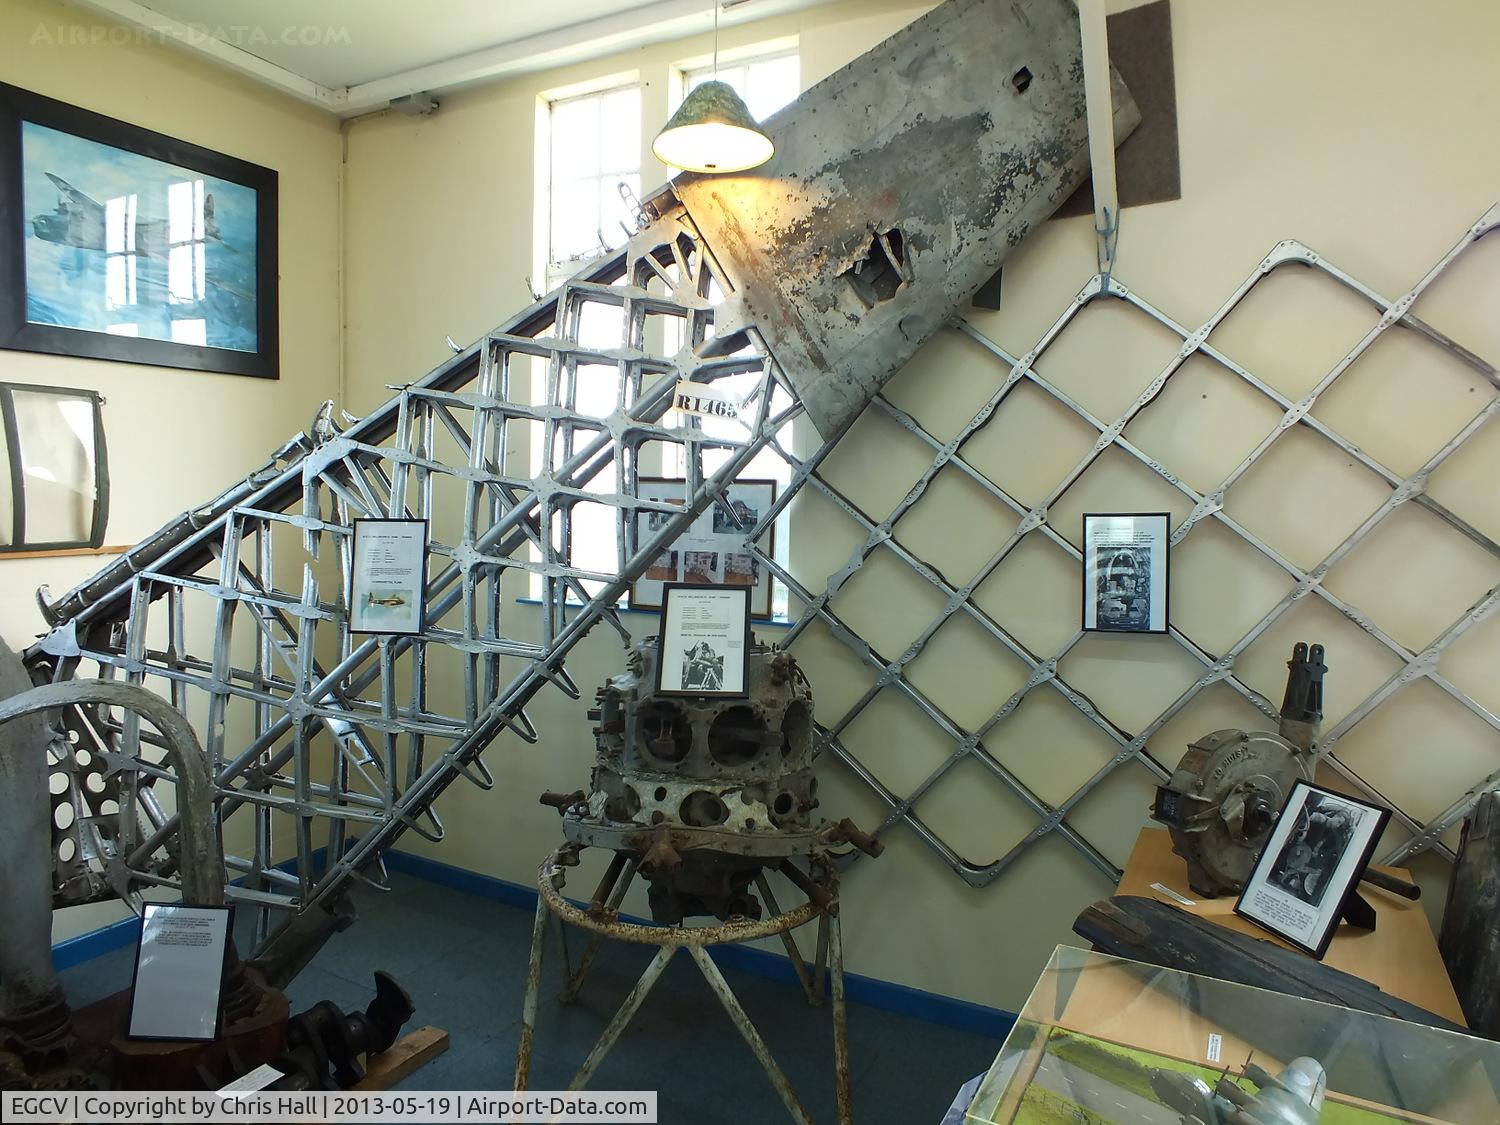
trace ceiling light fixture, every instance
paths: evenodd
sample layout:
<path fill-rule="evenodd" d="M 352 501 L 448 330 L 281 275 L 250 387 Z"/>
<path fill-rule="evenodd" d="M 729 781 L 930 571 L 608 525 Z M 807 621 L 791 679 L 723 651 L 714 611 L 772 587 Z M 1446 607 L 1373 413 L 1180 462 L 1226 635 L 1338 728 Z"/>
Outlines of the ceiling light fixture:
<path fill-rule="evenodd" d="M 653 153 L 665 164 L 685 171 L 716 173 L 743 171 L 765 164 L 774 155 L 775 149 L 770 137 L 759 127 L 743 100 L 730 85 L 717 79 L 720 5 L 716 0 L 714 8 L 714 79 L 704 82 L 691 91 L 654 140 Z"/>

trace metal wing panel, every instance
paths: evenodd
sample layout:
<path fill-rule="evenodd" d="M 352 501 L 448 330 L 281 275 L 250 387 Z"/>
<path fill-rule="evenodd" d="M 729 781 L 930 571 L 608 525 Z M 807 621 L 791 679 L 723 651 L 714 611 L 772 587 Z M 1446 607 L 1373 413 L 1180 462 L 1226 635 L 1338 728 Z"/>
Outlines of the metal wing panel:
<path fill-rule="evenodd" d="M 824 438 L 832 438 L 995 271 L 1013 248 L 1082 184 L 1090 168 L 1078 13 L 1070 0 L 949 0 L 810 90 L 765 124 L 778 149 L 771 162 L 747 174 L 680 178 L 675 190 L 736 286 L 738 322 L 757 325 Z M 1139 111 L 1115 74 L 1115 125 L 1121 141 L 1139 122 Z"/>

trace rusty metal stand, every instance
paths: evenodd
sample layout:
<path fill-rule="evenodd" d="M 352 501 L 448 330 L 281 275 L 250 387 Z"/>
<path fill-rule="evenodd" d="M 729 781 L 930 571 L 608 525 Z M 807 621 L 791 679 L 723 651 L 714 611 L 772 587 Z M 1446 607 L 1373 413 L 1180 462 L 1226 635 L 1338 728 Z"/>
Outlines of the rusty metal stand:
<path fill-rule="evenodd" d="M 764 874 L 756 879 L 770 917 L 757 921 L 745 919 L 704 927 L 661 926 L 620 921 L 617 910 L 637 872 L 637 861 L 617 853 L 587 908 L 580 908 L 562 897 L 566 867 L 577 865 L 579 848 L 568 844 L 552 853 L 539 869 L 537 903 L 514 1085 L 517 1091 L 528 1089 L 549 919 L 555 919 L 562 935 L 570 924 L 591 933 L 576 969 L 568 962 L 565 936 L 561 942 L 565 964 L 561 1002 L 574 1001 L 604 939 L 657 946 L 656 953 L 569 1084 L 570 1091 L 585 1087 L 677 952 L 685 948 L 755 1056 L 795 1122 L 811 1125 L 811 1118 L 709 953 L 708 947 L 735 944 L 776 935 L 782 939 L 810 1006 L 822 1005 L 825 973 L 831 980 L 838 1125 L 853 1125 L 842 948 L 840 934 L 837 867 L 829 857 L 815 853 L 807 873 L 787 860 L 779 868 L 808 900 L 784 912 L 777 904 Z M 816 919 L 818 924 L 816 967 L 808 969 L 792 932 Z"/>

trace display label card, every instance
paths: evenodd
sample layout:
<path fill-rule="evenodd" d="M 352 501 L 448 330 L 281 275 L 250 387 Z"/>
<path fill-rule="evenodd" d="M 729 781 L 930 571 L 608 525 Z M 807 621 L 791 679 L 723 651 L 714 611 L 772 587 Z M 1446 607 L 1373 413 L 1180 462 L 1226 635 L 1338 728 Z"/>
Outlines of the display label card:
<path fill-rule="evenodd" d="M 362 519 L 355 521 L 351 566 L 350 631 L 356 633 L 395 635 L 415 635 L 423 632 L 425 616 L 426 560 L 429 522 L 422 520 L 392 519 Z"/>
<path fill-rule="evenodd" d="M 748 694 L 748 650 L 751 644 L 750 593 L 749 587 L 682 585 L 667 585 L 658 657 L 657 690 L 661 695 L 744 696 Z"/>
<path fill-rule="evenodd" d="M 132 1039 L 205 1040 L 216 1038 L 219 1022 L 222 985 L 226 967 L 231 912 L 229 908 L 154 904 L 145 905 L 132 993 L 128 1037 Z"/>
<path fill-rule="evenodd" d="M 1087 631 L 1139 633 L 1164 633 L 1168 630 L 1169 513 L 1146 513 L 1138 514 L 1085 514 L 1082 551 L 1084 567 L 1083 628 Z"/>
<path fill-rule="evenodd" d="M 1391 813 L 1386 810 L 1299 780 L 1293 787 L 1235 908 L 1235 912 L 1321 959 L 1342 916 L 1346 899 L 1353 894 Z"/>

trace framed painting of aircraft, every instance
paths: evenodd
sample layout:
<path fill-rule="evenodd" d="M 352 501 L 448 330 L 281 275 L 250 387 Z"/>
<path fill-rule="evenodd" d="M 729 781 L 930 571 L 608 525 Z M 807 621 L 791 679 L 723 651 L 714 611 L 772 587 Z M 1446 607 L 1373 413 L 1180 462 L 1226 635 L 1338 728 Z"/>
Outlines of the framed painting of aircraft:
<path fill-rule="evenodd" d="M 278 378 L 277 245 L 277 172 L 15 87 L 0 83 L 0 348 L 50 353 L 266 378 Z"/>

